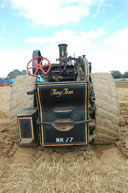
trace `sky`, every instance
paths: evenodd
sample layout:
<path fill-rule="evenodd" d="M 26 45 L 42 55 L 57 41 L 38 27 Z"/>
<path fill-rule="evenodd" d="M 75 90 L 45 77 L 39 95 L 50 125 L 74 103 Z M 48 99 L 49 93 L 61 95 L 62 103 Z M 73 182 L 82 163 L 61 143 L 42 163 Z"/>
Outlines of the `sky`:
<path fill-rule="evenodd" d="M 0 68 L 1 66 L 0 77 L 6 77 L 10 71 L 15 70 L 13 69 L 25 70 L 28 62 L 32 57 L 33 50 L 40 50 L 42 55 L 50 60 L 53 64 L 59 56 L 58 44 L 63 43 L 68 44 L 68 55 L 75 56 L 80 56 L 85 54 L 89 62 L 92 62 L 92 72 L 109 72 L 113 70 L 118 70 L 122 73 L 128 71 L 128 0 L 56 0 L 0 0 Z"/>

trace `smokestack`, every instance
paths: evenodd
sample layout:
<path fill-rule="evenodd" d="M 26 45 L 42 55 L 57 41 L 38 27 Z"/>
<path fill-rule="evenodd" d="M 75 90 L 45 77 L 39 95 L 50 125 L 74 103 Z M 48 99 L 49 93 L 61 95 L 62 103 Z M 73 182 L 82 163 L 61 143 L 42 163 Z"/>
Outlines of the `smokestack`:
<path fill-rule="evenodd" d="M 60 44 L 58 45 L 59 49 L 59 58 L 62 59 L 67 58 L 67 46 L 69 45 L 65 44 Z"/>

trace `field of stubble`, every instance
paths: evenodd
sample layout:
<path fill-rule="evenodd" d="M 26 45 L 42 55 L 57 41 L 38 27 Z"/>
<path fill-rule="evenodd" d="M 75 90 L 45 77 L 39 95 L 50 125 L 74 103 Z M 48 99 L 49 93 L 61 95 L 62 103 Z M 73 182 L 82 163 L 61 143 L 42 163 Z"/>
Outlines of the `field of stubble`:
<path fill-rule="evenodd" d="M 120 125 L 121 135 L 120 140 L 115 145 L 103 146 L 94 146 L 90 145 L 87 147 L 82 147 L 54 149 L 44 149 L 42 150 L 37 147 L 35 148 L 27 148 L 19 147 L 15 144 L 12 143 L 10 128 L 9 111 L 9 102 L 11 87 L 0 87 L 0 193 L 127 193 L 128 191 L 128 82 L 117 82 L 117 88 L 119 95 L 121 116 L 120 114 Z"/>

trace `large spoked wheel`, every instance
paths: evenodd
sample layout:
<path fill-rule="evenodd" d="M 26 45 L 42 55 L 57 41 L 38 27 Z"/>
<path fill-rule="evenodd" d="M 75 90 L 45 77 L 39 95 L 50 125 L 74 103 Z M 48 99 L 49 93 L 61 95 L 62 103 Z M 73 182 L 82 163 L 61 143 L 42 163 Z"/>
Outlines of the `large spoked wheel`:
<path fill-rule="evenodd" d="M 27 70 L 28 74 L 32 76 L 37 77 L 38 75 L 43 76 L 47 74 L 48 74 L 51 69 L 51 64 L 49 60 L 48 59 L 41 56 L 37 56 L 39 57 L 35 57 L 30 60 L 27 65 Z M 37 59 L 41 61 L 38 63 L 37 62 L 36 63 Z M 34 69 L 34 74 L 32 73 L 33 72 Z M 31 73 L 31 69 L 32 71 Z M 34 64 L 36 65 L 33 65 Z"/>
<path fill-rule="evenodd" d="M 95 99 L 96 113 L 95 121 L 96 123 L 95 128 L 95 132 L 96 136 L 94 140 L 94 144 L 111 144 L 115 142 L 119 139 L 119 134 L 120 136 L 119 129 L 119 116 L 120 112 L 119 105 L 119 101 L 115 83 L 110 73 L 95 73 L 90 75 L 92 76 L 91 77 L 94 91 L 96 100 Z"/>
<path fill-rule="evenodd" d="M 27 75 L 19 75 L 21 76 L 17 76 L 13 84 L 13 87 L 11 88 L 10 105 L 10 113 L 11 129 L 13 136 L 14 143 L 15 142 L 19 142 L 19 136 L 17 122 L 17 115 L 23 111 L 23 109 L 28 108 L 33 108 L 34 106 L 34 96 L 32 95 L 27 95 L 27 91 L 30 91 L 34 89 L 35 83 L 35 78 Z"/>

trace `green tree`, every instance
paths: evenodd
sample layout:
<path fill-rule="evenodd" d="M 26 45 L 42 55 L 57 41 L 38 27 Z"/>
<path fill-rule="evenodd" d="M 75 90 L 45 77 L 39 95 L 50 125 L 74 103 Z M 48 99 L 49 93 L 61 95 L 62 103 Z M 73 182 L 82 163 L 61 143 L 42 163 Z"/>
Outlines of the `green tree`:
<path fill-rule="evenodd" d="M 122 77 L 122 75 L 120 71 L 111 71 L 111 75 L 112 75 L 114 79 L 117 79 Z"/>
<path fill-rule="evenodd" d="M 124 72 L 124 74 L 122 74 L 122 78 L 128 78 L 128 72 Z"/>

